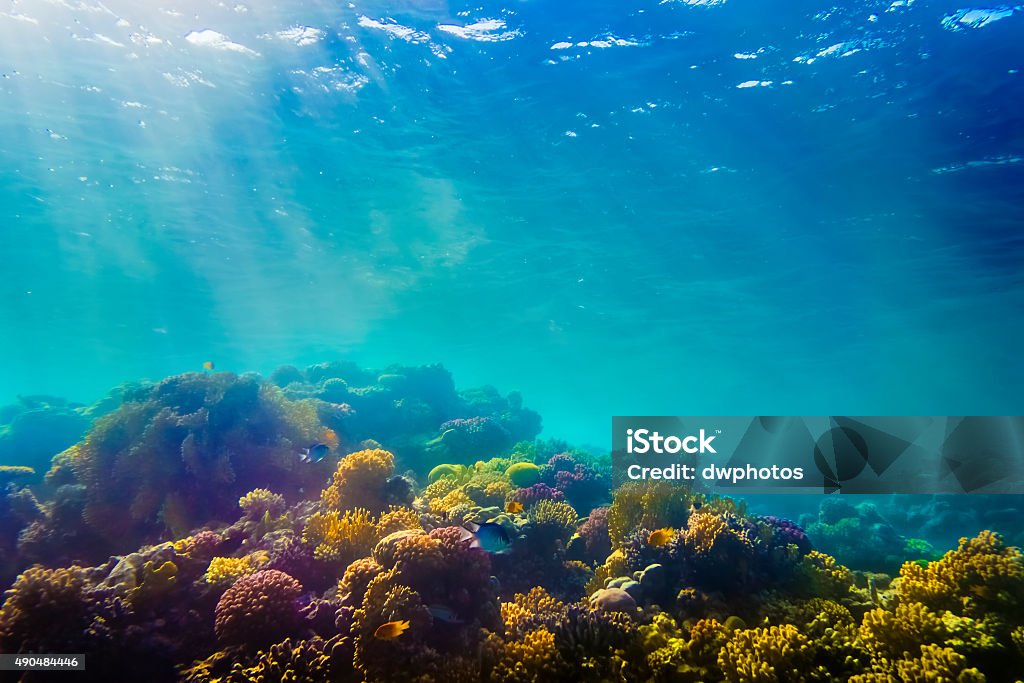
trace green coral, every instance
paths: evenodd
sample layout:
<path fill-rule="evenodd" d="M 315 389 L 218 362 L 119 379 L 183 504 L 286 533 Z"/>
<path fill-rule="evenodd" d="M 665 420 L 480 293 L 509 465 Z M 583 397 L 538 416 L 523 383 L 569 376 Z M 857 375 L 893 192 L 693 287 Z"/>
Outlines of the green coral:
<path fill-rule="evenodd" d="M 520 488 L 525 488 L 531 486 L 540 480 L 540 467 L 533 463 L 529 462 L 519 462 L 511 465 L 506 471 L 505 474 L 514 485 Z"/>

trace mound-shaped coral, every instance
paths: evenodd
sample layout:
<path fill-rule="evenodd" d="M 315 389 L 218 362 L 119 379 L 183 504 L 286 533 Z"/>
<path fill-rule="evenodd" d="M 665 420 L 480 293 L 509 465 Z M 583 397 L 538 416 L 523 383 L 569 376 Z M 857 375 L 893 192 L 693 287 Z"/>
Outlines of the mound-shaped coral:
<path fill-rule="evenodd" d="M 212 519 L 230 519 L 241 496 L 270 482 L 284 495 L 298 496 L 300 487 L 314 488 L 323 475 L 323 468 L 300 462 L 300 449 L 316 439 L 321 428 L 314 405 L 286 400 L 278 389 L 251 375 L 192 373 L 169 378 L 138 395 L 126 396 L 122 406 L 97 421 L 82 442 L 56 461 L 47 477 L 53 486 L 81 486 L 84 496 L 79 523 L 106 540 L 105 547 L 93 542 L 77 550 L 99 557 L 113 549 L 134 547 L 167 531 L 178 537 Z M 54 525 L 67 521 L 51 520 Z"/>
<path fill-rule="evenodd" d="M 284 573 L 276 570 L 263 570 L 239 579 L 223 594 L 217 604 L 215 615 L 215 633 L 223 643 L 255 647 L 274 642 L 278 639 L 290 634 L 299 622 L 299 609 L 297 601 L 302 592 L 302 586 L 296 580 Z"/>

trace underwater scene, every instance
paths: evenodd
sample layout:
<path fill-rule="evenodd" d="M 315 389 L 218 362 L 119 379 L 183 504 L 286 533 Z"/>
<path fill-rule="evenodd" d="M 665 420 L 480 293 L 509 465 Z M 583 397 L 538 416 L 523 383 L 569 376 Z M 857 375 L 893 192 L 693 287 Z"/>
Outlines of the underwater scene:
<path fill-rule="evenodd" d="M 231 1 L 9 0 L 0 4 L 0 680 L 387 683 L 701 682 L 1018 683 L 1024 680 L 1024 508 L 1022 495 L 722 494 L 671 481 L 613 479 L 613 415 L 1020 415 L 1024 367 L 1024 6 L 955 0 L 562 0 Z"/>

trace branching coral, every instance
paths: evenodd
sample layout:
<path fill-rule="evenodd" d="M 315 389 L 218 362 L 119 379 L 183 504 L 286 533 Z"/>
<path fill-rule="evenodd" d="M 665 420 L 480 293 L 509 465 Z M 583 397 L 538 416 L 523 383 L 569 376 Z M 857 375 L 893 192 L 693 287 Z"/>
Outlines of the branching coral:
<path fill-rule="evenodd" d="M 657 613 L 650 623 L 639 628 L 643 648 L 646 654 L 646 665 L 650 669 L 652 681 L 680 681 L 688 683 L 700 683 L 717 678 L 718 654 L 729 638 L 729 631 L 724 625 L 713 619 L 702 619 L 695 622 L 687 635 L 677 625 L 670 615 Z"/>
<path fill-rule="evenodd" d="M 875 609 L 864 615 L 860 628 L 861 641 L 868 650 L 875 655 L 895 660 L 909 653 L 916 653 L 922 644 L 943 644 L 949 634 L 941 616 L 936 614 L 920 603 L 902 603 L 892 612 L 882 609 Z"/>
<path fill-rule="evenodd" d="M 536 625 L 538 620 L 563 617 L 567 611 L 564 603 L 552 597 L 543 587 L 537 586 L 525 594 L 516 594 L 512 601 L 500 603 L 501 616 L 506 635 L 510 638 L 520 638 Z"/>
<path fill-rule="evenodd" d="M 314 555 L 318 560 L 342 563 L 367 554 L 377 538 L 377 527 L 367 510 L 356 507 L 341 514 L 333 511 L 313 514 L 307 521 L 303 534 L 304 541 L 314 547 Z"/>
<path fill-rule="evenodd" d="M 347 681 L 352 674 L 352 639 L 343 635 L 336 635 L 328 639 L 317 637 L 305 640 L 293 640 L 288 638 L 271 646 L 244 663 L 238 663 L 228 652 L 219 651 L 207 659 L 197 663 L 183 672 L 183 680 L 187 683 L 293 683 L 301 681 Z"/>
<path fill-rule="evenodd" d="M 835 598 L 843 598 L 848 596 L 853 585 L 853 577 L 849 569 L 838 563 L 834 557 L 815 551 L 811 551 L 801 561 L 799 569 L 804 578 L 803 589 L 812 595 Z"/>
<path fill-rule="evenodd" d="M 542 500 L 526 511 L 527 520 L 533 526 L 535 536 L 542 536 L 546 538 L 558 539 L 564 542 L 571 536 L 576 527 L 579 517 L 575 509 L 567 503 L 560 501 Z"/>
<path fill-rule="evenodd" d="M 902 600 L 922 603 L 936 610 L 949 610 L 957 614 L 982 617 L 991 610 L 1000 613 L 1014 612 L 1024 604 L 1024 557 L 1018 548 L 1006 546 L 1001 536 L 990 531 L 983 531 L 973 539 L 962 538 L 957 549 L 948 552 L 939 560 L 924 564 L 913 562 L 904 563 L 896 589 Z"/>
<path fill-rule="evenodd" d="M 726 681 L 731 683 L 778 682 L 798 682 L 807 680 L 804 674 L 806 665 L 811 660 L 811 647 L 808 639 L 794 625 L 787 625 L 735 631 L 719 652 L 718 662 Z"/>
<path fill-rule="evenodd" d="M 286 505 L 284 497 L 263 488 L 258 488 L 251 491 L 239 499 L 238 504 L 248 518 L 256 520 L 260 520 L 266 516 L 277 517 L 284 512 Z"/>
<path fill-rule="evenodd" d="M 213 557 L 204 576 L 206 583 L 219 587 L 226 587 L 242 577 L 256 572 L 269 561 L 269 554 L 264 551 L 259 551 L 242 557 Z"/>
<path fill-rule="evenodd" d="M 985 683 L 986 677 L 974 668 L 967 668 L 965 657 L 948 648 L 932 645 L 923 645 L 920 649 L 921 657 L 903 659 L 896 664 L 896 674 L 902 683 L 942 683 L 947 681 L 957 683 Z"/>
<path fill-rule="evenodd" d="M 681 528 L 686 525 L 693 499 L 676 485 L 668 482 L 628 482 L 617 489 L 608 513 L 608 530 L 614 547 L 619 547 L 630 533 L 639 528 L 656 529 L 666 527 Z"/>
<path fill-rule="evenodd" d="M 303 588 L 296 580 L 284 573 L 276 570 L 263 570 L 251 575 L 240 578 L 222 595 L 217 605 L 215 615 L 215 633 L 223 643 L 256 647 L 274 642 L 278 639 L 289 634 L 299 623 L 299 610 L 297 602 Z"/>

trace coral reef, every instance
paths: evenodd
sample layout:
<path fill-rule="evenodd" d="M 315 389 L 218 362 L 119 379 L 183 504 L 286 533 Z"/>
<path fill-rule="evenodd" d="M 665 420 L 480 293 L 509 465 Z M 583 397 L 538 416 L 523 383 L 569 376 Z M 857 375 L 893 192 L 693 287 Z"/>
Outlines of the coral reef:
<path fill-rule="evenodd" d="M 105 412 L 81 441 L 53 457 L 44 487 L 28 486 L 32 473 L 5 467 L 0 510 L 0 567 L 11 579 L 0 610 L 0 648 L 5 652 L 86 652 L 90 679 L 239 683 L 329 680 L 345 683 L 484 683 L 538 681 L 731 683 L 931 681 L 1013 683 L 1024 669 L 1024 554 L 998 534 L 983 530 L 942 555 L 931 536 L 909 534 L 889 509 L 832 497 L 799 523 L 774 514 L 751 514 L 740 501 L 698 493 L 671 482 L 628 483 L 611 491 L 606 461 L 556 441 L 533 441 L 541 423 L 515 393 L 504 397 L 491 388 L 459 393 L 440 366 L 367 370 L 346 362 L 276 370 L 269 380 L 225 373 L 189 374 L 123 390 L 88 417 Z M 321 463 L 304 462 L 302 450 L 320 442 L 327 447 Z"/>

